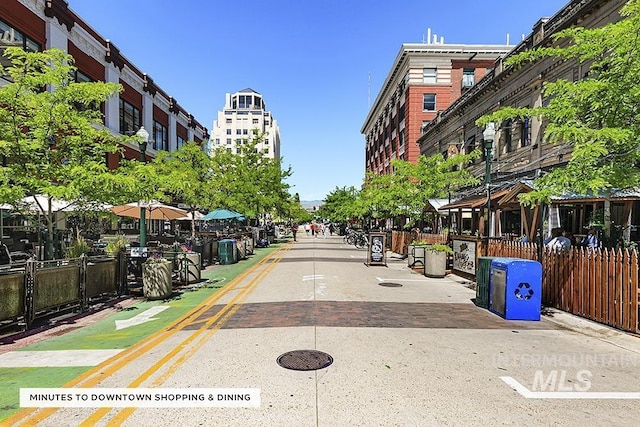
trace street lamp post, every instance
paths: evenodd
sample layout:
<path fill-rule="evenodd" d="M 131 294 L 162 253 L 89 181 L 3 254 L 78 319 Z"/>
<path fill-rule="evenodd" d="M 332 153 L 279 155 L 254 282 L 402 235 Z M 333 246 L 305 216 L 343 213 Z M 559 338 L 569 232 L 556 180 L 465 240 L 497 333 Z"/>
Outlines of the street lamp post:
<path fill-rule="evenodd" d="M 487 198 L 487 216 L 486 225 L 487 247 L 488 250 L 488 239 L 490 235 L 491 209 L 491 191 L 490 187 L 491 181 L 491 165 L 493 154 L 493 146 L 495 135 L 495 124 L 491 122 L 486 125 L 483 135 L 485 152 L 485 183 Z"/>
<path fill-rule="evenodd" d="M 149 137 L 149 134 L 142 125 L 139 130 L 135 133 L 139 137 L 140 159 L 141 162 L 146 163 L 146 150 Z M 143 204 L 140 207 L 140 223 L 139 221 L 140 230 L 139 243 L 141 248 L 146 247 L 146 208 Z"/>

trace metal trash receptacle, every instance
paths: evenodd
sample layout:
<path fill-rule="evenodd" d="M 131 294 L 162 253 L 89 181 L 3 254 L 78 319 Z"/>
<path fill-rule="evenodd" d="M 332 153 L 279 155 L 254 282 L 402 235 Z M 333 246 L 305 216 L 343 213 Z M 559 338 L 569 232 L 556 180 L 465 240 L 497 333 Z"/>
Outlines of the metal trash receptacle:
<path fill-rule="evenodd" d="M 252 255 L 254 254 L 255 242 L 253 238 L 253 236 L 250 236 L 245 239 L 246 247 L 246 251 L 247 255 Z"/>
<path fill-rule="evenodd" d="M 475 304 L 480 307 L 484 308 L 488 308 L 489 304 L 489 287 L 491 267 L 491 263 L 494 257 L 480 256 L 478 259 L 476 277 L 476 295 Z"/>
<path fill-rule="evenodd" d="M 245 259 L 247 258 L 246 241 L 241 238 L 236 240 L 236 242 L 237 256 L 238 260 Z"/>
<path fill-rule="evenodd" d="M 489 292 L 489 310 L 509 320 L 540 320 L 542 287 L 542 265 L 537 261 L 514 258 L 494 258 L 491 262 L 491 268 Z"/>
<path fill-rule="evenodd" d="M 426 246 L 422 245 L 414 245 L 410 244 L 408 247 L 408 253 L 407 260 L 409 268 L 419 267 L 424 268 L 425 264 L 425 254 Z"/>
<path fill-rule="evenodd" d="M 180 281 L 184 283 L 193 283 L 201 281 L 201 254 L 197 252 L 189 252 L 181 255 L 179 260 L 180 266 L 179 270 L 180 272 Z"/>
<path fill-rule="evenodd" d="M 237 255 L 236 243 L 235 239 L 224 239 L 219 241 L 218 249 L 219 259 L 220 264 L 232 264 L 237 262 Z"/>

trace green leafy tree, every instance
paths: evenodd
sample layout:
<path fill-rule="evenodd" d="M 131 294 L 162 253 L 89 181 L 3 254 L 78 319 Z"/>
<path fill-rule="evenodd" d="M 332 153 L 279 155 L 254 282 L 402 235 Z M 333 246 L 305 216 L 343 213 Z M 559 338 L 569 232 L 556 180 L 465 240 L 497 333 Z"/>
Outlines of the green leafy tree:
<path fill-rule="evenodd" d="M 0 201 L 19 207 L 22 199 L 27 196 L 43 195 L 48 202 L 37 205 L 47 230 L 45 256 L 50 259 L 53 255 L 51 243 L 54 231 L 54 213 L 51 208 L 53 199 L 60 199 L 73 203 L 77 210 L 94 202 L 106 201 L 123 185 L 117 173 L 108 170 L 105 160 L 107 154 L 119 152 L 118 139 L 113 136 L 109 130 L 99 125 L 104 121 L 99 105 L 122 90 L 118 84 L 99 82 L 76 83 L 73 77 L 74 67 L 72 57 L 57 49 L 52 49 L 41 52 L 26 52 L 17 48 L 7 48 L 4 55 L 12 64 L 0 69 L 2 75 L 8 76 L 9 82 L 0 88 L 0 152 L 3 160 L 0 169 Z"/>
<path fill-rule="evenodd" d="M 204 206 L 209 205 L 214 196 L 214 185 L 211 165 L 213 160 L 202 148 L 201 144 L 192 141 L 183 145 L 176 152 L 159 151 L 153 162 L 160 181 L 161 186 L 174 202 L 180 202 L 189 206 L 188 211 L 192 213 Z M 192 214 L 191 227 L 191 235 L 195 236 L 195 219 Z"/>
<path fill-rule="evenodd" d="M 361 209 L 374 218 L 385 218 L 398 215 L 413 216 L 417 214 L 422 216 L 429 199 L 445 197 L 450 190 L 454 190 L 460 187 L 474 184 L 479 181 L 464 166 L 480 155 L 479 150 L 469 154 L 452 156 L 445 159 L 440 153 L 428 157 L 423 155 L 419 156 L 416 163 L 395 159 L 391 163 L 395 173 L 380 175 L 369 173 L 366 178 L 365 184 L 361 192 L 360 203 Z"/>
<path fill-rule="evenodd" d="M 232 153 L 223 148 L 216 149 L 212 156 L 211 184 L 215 192 L 210 199 L 209 208 L 229 208 L 242 213 L 248 217 L 257 218 L 268 213 L 278 216 L 286 213 L 290 197 L 286 180 L 291 174 L 291 168 L 282 169 L 280 159 L 267 158 L 262 151 L 257 148 L 259 143 L 264 139 L 264 134 L 257 134 L 250 140 L 245 140 L 238 148 L 238 154 Z"/>
<path fill-rule="evenodd" d="M 392 196 L 397 202 L 398 207 L 394 212 L 409 215 L 417 213 L 422 213 L 429 199 L 446 197 L 449 191 L 478 183 L 478 179 L 474 176 L 464 167 L 482 154 L 477 150 L 469 154 L 459 154 L 445 158 L 439 153 L 428 157 L 421 154 L 415 163 L 396 159 L 391 162 L 395 171 L 393 178 Z"/>
<path fill-rule="evenodd" d="M 325 218 L 333 222 L 347 222 L 354 218 L 360 218 L 364 211 L 360 208 L 361 204 L 359 203 L 360 191 L 351 185 L 350 187 L 337 187 L 330 193 L 326 197 L 323 204 L 317 212 L 320 217 Z"/>
<path fill-rule="evenodd" d="M 478 125 L 519 117 L 538 116 L 546 122 L 544 136 L 546 142 L 556 145 L 567 144 L 572 150 L 570 159 L 565 167 L 555 169 L 535 181 L 535 190 L 520 196 L 521 202 L 530 205 L 549 202 L 551 197 L 568 190 L 581 194 L 604 192 L 605 196 L 613 190 L 638 186 L 640 182 L 640 147 L 637 139 L 640 134 L 640 110 L 638 100 L 640 92 L 640 50 L 638 44 L 640 29 L 640 0 L 631 0 L 621 9 L 622 20 L 598 28 L 588 29 L 576 27 L 561 31 L 554 36 L 557 42 L 552 47 L 542 47 L 523 52 L 508 59 L 508 65 L 518 67 L 547 58 L 573 62 L 589 67 L 589 72 L 582 79 L 575 81 L 564 79 L 544 83 L 543 94 L 549 103 L 536 108 L 520 108 L 508 107 L 478 119 Z"/>
<path fill-rule="evenodd" d="M 292 222 L 299 224 L 307 222 L 310 222 L 313 218 L 312 214 L 305 209 L 300 202 L 299 194 L 295 193 L 289 200 L 289 204 L 285 208 L 286 212 L 283 216 L 287 218 Z"/>
<path fill-rule="evenodd" d="M 396 186 L 397 181 L 395 176 L 391 174 L 377 174 L 368 172 L 365 177 L 365 181 L 359 197 L 356 201 L 355 208 L 359 217 L 363 218 L 367 217 L 380 219 L 395 215 L 401 208 L 397 197 L 399 193 Z"/>

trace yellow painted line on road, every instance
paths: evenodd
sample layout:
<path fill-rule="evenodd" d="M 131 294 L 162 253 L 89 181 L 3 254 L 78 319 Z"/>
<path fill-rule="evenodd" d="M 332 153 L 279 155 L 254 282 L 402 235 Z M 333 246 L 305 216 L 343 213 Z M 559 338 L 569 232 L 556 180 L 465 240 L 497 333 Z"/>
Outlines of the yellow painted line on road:
<path fill-rule="evenodd" d="M 265 276 L 271 272 L 286 253 L 282 253 L 268 266 L 252 279 L 242 291 L 208 322 L 195 333 L 176 347 L 134 381 L 129 384 L 128 388 L 134 388 L 139 386 L 167 363 L 198 336 L 207 330 L 207 333 L 203 336 L 187 350 L 164 372 L 152 382 L 152 387 L 156 387 L 162 384 L 196 353 L 226 322 L 229 318 L 239 310 Z M 107 426 L 120 426 L 137 408 L 123 408 L 107 422 Z M 94 426 L 101 419 L 110 412 L 111 408 L 100 408 L 94 414 L 83 421 L 78 427 L 87 427 Z"/>
<path fill-rule="evenodd" d="M 247 277 L 282 251 L 287 245 L 279 248 L 236 277 L 220 290 L 197 306 L 193 310 L 172 322 L 168 325 L 150 336 L 90 370 L 64 385 L 63 388 L 82 387 L 91 387 L 117 371 L 161 343 L 168 339 L 176 333 L 188 326 L 202 314 L 230 292 Z M 32 426 L 52 415 L 59 408 L 25 408 L 5 420 L 6 425 L 13 425 Z M 33 414 L 32 418 L 26 418 Z"/>

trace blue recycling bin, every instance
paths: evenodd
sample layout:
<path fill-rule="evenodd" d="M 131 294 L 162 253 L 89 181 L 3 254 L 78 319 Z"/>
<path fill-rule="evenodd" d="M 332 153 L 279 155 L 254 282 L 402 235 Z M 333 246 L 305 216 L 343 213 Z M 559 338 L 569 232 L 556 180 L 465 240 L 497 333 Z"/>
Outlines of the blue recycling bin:
<path fill-rule="evenodd" d="M 542 265 L 537 261 L 514 258 L 494 258 L 491 263 L 489 294 L 489 310 L 509 320 L 540 320 L 542 288 Z"/>

